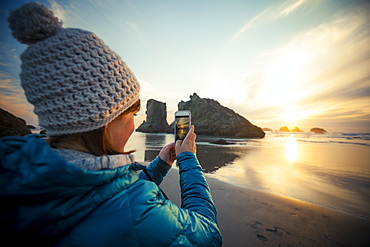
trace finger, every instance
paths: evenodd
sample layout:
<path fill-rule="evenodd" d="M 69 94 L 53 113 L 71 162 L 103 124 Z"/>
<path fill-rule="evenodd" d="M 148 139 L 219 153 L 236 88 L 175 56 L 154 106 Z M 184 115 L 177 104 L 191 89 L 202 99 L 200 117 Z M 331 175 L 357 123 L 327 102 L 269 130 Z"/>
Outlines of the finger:
<path fill-rule="evenodd" d="M 170 149 L 174 148 L 175 144 L 174 142 L 171 143 L 166 146 L 166 147 Z"/>
<path fill-rule="evenodd" d="M 191 141 L 192 136 L 194 133 L 194 126 L 192 125 L 189 130 L 189 131 L 186 136 L 184 140 L 185 141 L 186 141 L 190 138 Z"/>
<path fill-rule="evenodd" d="M 176 154 L 175 149 L 172 149 L 171 152 L 170 156 L 171 154 L 171 160 L 174 160 L 172 161 L 176 160 Z"/>
<path fill-rule="evenodd" d="M 169 146 L 167 145 L 163 147 L 162 150 L 167 153 L 169 150 Z"/>
<path fill-rule="evenodd" d="M 190 128 L 189 133 L 190 131 L 193 135 L 194 131 L 194 127 L 195 129 L 194 125 L 191 125 Z"/>
<path fill-rule="evenodd" d="M 180 148 L 182 143 L 182 140 L 177 140 L 175 144 L 175 148 Z"/>

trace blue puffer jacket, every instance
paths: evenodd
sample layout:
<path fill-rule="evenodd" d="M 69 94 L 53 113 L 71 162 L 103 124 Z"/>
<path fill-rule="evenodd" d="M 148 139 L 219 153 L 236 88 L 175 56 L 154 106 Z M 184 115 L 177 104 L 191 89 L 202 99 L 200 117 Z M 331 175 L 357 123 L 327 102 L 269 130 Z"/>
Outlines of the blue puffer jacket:
<path fill-rule="evenodd" d="M 137 173 L 145 167 L 135 163 L 110 170 L 90 171 L 81 169 L 65 160 L 51 150 L 44 140 L 29 136 L 25 137 L 8 137 L 0 139 L 0 199 L 1 203 L 0 222 L 2 241 L 9 241 L 14 245 L 25 243 L 42 245 L 75 246 L 221 246 L 222 240 L 217 224 L 216 211 L 208 186 L 196 157 L 190 152 L 183 153 L 178 156 L 178 162 L 180 166 L 180 182 L 182 198 L 181 208 L 164 198 L 156 183 L 141 178 Z M 157 174 L 158 158 L 147 168 L 158 181 L 168 172 L 162 169 L 162 177 Z"/>

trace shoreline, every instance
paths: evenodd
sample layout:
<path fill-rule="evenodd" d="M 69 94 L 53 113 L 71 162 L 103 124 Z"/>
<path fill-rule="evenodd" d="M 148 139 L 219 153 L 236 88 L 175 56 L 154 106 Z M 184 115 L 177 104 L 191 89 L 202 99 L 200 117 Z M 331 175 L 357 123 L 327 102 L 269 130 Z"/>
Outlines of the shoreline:
<path fill-rule="evenodd" d="M 284 198 L 295 200 L 306 203 L 321 207 L 338 212 L 339 213 L 347 214 L 354 217 L 359 217 L 357 218 L 368 220 L 370 221 L 370 218 L 358 213 L 352 212 L 337 208 L 317 202 L 313 201 L 306 200 L 302 198 L 297 198 L 277 192 L 272 191 L 266 188 L 257 188 L 225 181 L 216 176 L 215 175 L 214 177 L 212 173 L 205 173 L 208 182 L 209 179 L 214 179 L 222 183 L 228 184 L 228 185 L 236 187 L 247 190 L 264 193 Z M 174 169 L 178 169 L 177 167 Z"/>
<path fill-rule="evenodd" d="M 206 174 L 206 178 L 210 186 L 212 195 L 218 211 L 219 226 L 223 236 L 225 246 L 235 247 L 240 246 L 368 246 L 370 239 L 368 232 L 370 232 L 370 221 L 360 216 L 323 206 L 280 195 L 274 194 L 270 192 L 251 188 L 247 188 L 233 185 Z M 173 167 L 169 172 L 160 186 L 174 204 L 181 205 L 178 168 Z"/>

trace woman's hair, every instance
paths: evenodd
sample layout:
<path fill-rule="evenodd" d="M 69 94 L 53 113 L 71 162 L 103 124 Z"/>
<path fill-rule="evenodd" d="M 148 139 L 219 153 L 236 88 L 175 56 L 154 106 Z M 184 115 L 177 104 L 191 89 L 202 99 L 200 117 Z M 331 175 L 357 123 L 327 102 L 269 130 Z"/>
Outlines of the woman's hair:
<path fill-rule="evenodd" d="M 98 156 L 104 155 L 121 154 L 128 154 L 133 152 L 136 150 L 132 150 L 128 152 L 118 151 L 113 149 L 108 141 L 106 137 L 106 125 L 98 129 L 87 132 L 74 134 L 65 135 L 57 136 L 51 136 L 49 139 L 50 146 L 53 148 L 59 148 L 61 143 L 72 140 L 76 141 L 80 144 L 92 154 Z M 113 120 L 114 121 L 120 118 L 124 115 L 134 112 L 140 111 L 140 100 L 138 100 L 130 107 Z"/>

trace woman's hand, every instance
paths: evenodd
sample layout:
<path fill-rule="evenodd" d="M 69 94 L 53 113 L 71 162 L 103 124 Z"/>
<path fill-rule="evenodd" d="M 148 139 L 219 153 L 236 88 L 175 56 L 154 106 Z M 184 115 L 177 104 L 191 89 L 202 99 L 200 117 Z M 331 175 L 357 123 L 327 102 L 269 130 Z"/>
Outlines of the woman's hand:
<path fill-rule="evenodd" d="M 162 148 L 159 154 L 160 158 L 167 163 L 167 164 L 172 165 L 176 159 L 175 147 L 175 143 L 171 143 Z"/>
<path fill-rule="evenodd" d="M 192 125 L 187 135 L 184 140 L 177 140 L 175 146 L 176 158 L 180 153 L 187 152 L 191 152 L 195 154 L 196 154 L 196 146 L 195 142 L 196 138 L 196 134 L 194 132 L 194 126 Z"/>

